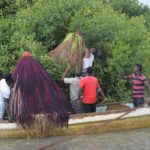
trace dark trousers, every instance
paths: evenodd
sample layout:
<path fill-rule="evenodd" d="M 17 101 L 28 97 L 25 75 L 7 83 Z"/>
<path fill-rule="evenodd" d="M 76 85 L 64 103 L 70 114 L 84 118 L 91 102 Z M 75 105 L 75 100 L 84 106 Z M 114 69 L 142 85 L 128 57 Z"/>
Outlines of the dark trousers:
<path fill-rule="evenodd" d="M 134 107 L 137 107 L 143 104 L 144 104 L 144 98 L 135 98 L 133 99 Z"/>
<path fill-rule="evenodd" d="M 85 113 L 97 112 L 96 111 L 96 103 L 92 104 L 87 104 L 83 103 L 83 109 Z"/>
<path fill-rule="evenodd" d="M 72 108 L 75 114 L 76 113 L 83 113 L 82 103 L 78 103 L 80 102 L 78 100 L 75 100 L 71 101 Z"/>

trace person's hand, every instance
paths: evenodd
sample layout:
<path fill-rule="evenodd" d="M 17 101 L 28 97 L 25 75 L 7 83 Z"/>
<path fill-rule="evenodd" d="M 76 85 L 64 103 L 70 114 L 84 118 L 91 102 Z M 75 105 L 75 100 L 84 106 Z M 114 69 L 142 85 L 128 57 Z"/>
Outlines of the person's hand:
<path fill-rule="evenodd" d="M 79 106 L 81 102 L 78 98 L 77 102 L 77 106 Z"/>
<path fill-rule="evenodd" d="M 62 74 L 61 80 L 64 81 L 65 76 L 63 75 Z"/>
<path fill-rule="evenodd" d="M 81 104 L 82 99 L 82 95 L 81 97 L 78 97 L 77 103 L 80 104 Z"/>
<path fill-rule="evenodd" d="M 81 98 L 82 97 L 78 98 L 77 102 L 80 103 L 81 102 Z"/>
<path fill-rule="evenodd" d="M 103 97 L 102 103 L 105 103 L 107 101 L 106 97 Z"/>

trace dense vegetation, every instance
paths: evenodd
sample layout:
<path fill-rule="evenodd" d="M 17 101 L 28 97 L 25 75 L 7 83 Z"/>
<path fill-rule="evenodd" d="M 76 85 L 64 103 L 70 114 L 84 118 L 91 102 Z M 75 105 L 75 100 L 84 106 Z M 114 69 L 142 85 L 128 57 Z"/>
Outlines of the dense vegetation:
<path fill-rule="evenodd" d="M 59 81 L 65 66 L 58 66 L 54 60 L 47 55 L 49 51 L 53 49 L 63 40 L 67 33 L 71 32 L 80 31 L 83 36 L 84 36 L 87 47 L 95 47 L 97 51 L 95 55 L 96 60 L 94 66 L 95 74 L 100 80 L 103 88 L 107 90 L 108 97 L 118 100 L 129 100 L 131 94 L 130 85 L 119 77 L 113 75 L 118 74 L 130 74 L 135 63 L 142 63 L 146 76 L 150 78 L 149 64 L 150 56 L 150 10 L 146 5 L 139 4 L 137 0 L 81 0 L 15 0 L 0 0 L 0 69 L 6 72 L 11 72 L 22 53 L 24 51 L 28 50 L 32 52 L 34 57 L 38 59 L 55 79 Z"/>

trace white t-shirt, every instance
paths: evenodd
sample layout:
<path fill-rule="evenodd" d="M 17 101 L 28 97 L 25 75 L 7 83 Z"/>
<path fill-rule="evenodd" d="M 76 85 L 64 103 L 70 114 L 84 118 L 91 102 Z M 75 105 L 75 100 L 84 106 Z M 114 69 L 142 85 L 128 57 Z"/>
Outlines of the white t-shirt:
<path fill-rule="evenodd" d="M 69 84 L 70 88 L 70 100 L 72 100 L 72 101 L 77 99 L 78 97 L 79 87 L 80 81 L 80 77 L 76 77 L 74 78 L 64 78 L 64 83 Z"/>
<path fill-rule="evenodd" d="M 83 69 L 85 69 L 89 67 L 92 67 L 94 59 L 94 54 L 93 56 L 92 52 L 89 58 L 83 58 Z"/>
<path fill-rule="evenodd" d="M 8 99 L 10 95 L 10 88 L 6 82 L 5 79 L 1 79 L 0 82 L 0 102 L 4 102 L 5 97 L 7 99 Z"/>

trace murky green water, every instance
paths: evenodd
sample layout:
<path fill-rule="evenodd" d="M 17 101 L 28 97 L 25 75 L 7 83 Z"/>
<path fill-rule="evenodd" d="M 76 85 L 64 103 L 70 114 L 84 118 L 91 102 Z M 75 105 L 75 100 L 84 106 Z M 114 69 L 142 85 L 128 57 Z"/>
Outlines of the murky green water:
<path fill-rule="evenodd" d="M 64 143 L 58 144 L 53 147 L 44 149 L 45 150 L 150 150 L 150 129 L 140 129 L 138 130 L 127 131 L 121 132 L 117 132 L 101 134 L 87 135 L 83 135 L 71 140 Z M 43 147 L 61 140 L 63 140 L 69 137 L 49 137 L 51 138 L 39 139 L 34 139 L 30 140 L 22 139 L 1 139 L 0 142 L 0 150 L 38 150 Z"/>

